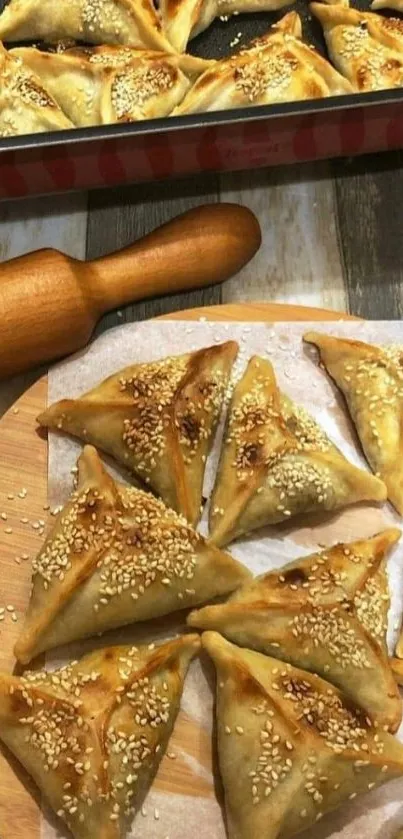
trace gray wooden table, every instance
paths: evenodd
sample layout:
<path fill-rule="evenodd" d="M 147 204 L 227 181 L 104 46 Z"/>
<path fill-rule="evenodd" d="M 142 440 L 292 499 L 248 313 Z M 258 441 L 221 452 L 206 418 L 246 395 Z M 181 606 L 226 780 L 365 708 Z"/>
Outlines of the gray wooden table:
<path fill-rule="evenodd" d="M 180 212 L 199 203 L 229 200 L 245 204 L 255 211 L 262 225 L 263 243 L 259 254 L 241 273 L 220 287 L 165 297 L 127 307 L 104 318 L 98 330 L 126 321 L 133 321 L 193 306 L 255 300 L 295 303 L 347 311 L 366 318 L 387 319 L 401 318 L 403 310 L 403 212 L 402 205 L 403 181 L 402 152 L 384 155 L 244 173 L 202 176 L 180 181 L 107 190 L 0 204 L 0 261 L 39 247 L 56 247 L 78 258 L 94 258 L 129 243 Z M 38 373 L 34 372 L 0 386 L 0 411 L 4 410 Z"/>

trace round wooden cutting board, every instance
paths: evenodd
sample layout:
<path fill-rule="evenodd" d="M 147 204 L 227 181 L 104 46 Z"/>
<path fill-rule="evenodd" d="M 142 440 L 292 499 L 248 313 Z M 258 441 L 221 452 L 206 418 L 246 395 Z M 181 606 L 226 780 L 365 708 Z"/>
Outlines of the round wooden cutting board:
<path fill-rule="evenodd" d="M 9 671 L 16 665 L 12 650 L 20 630 L 30 591 L 31 560 L 41 546 L 48 523 L 53 519 L 47 507 L 47 447 L 46 436 L 37 432 L 36 416 L 46 407 L 47 391 L 47 378 L 43 377 L 30 388 L 0 420 L 0 669 Z M 41 812 L 38 793 L 21 766 L 0 748 L 0 839 L 40 839 Z M 348 315 L 326 310 L 279 304 L 263 304 L 238 304 L 183 311 L 165 317 L 170 319 L 195 320 L 202 317 L 211 320 L 246 321 L 298 321 L 305 320 L 326 321 L 352 318 Z M 161 790 L 195 794 L 195 783 L 200 796 L 207 796 L 214 794 L 206 782 L 197 782 L 188 765 L 178 760 L 163 760 L 156 781 Z M 205 748 L 207 766 L 210 749 L 210 738 L 204 733 L 206 744 L 199 744 L 204 735 L 193 730 L 195 724 L 181 715 L 178 721 L 171 745 L 172 750 L 184 743 L 191 753 L 193 742 L 200 760 L 200 747 Z"/>

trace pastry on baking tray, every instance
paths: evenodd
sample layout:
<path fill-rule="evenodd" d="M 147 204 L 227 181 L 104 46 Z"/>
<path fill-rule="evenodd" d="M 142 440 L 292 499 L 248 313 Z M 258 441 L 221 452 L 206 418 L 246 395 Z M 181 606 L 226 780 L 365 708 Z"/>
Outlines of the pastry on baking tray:
<path fill-rule="evenodd" d="M 167 116 L 182 100 L 191 85 L 189 76 L 202 72 L 212 63 L 186 55 L 180 56 L 124 47 L 105 46 L 90 48 L 69 49 L 63 52 L 48 53 L 29 47 L 11 50 L 12 55 L 16 56 L 40 78 L 43 84 L 75 126 L 97 125 L 140 120 Z"/>
<path fill-rule="evenodd" d="M 392 18 L 385 18 L 373 13 L 361 12 L 356 9 L 349 8 L 348 3 L 316 2 L 310 4 L 310 9 L 322 25 L 330 57 L 337 68 L 351 83 L 356 92 L 365 92 L 403 86 L 403 21 Z"/>
<path fill-rule="evenodd" d="M 95 450 L 88 445 L 79 459 L 78 488 L 61 511 L 43 547 L 33 563 L 33 588 L 24 626 L 15 648 L 16 657 L 24 664 L 43 651 L 77 639 L 98 634 L 112 628 L 157 617 L 205 602 L 215 597 L 232 591 L 250 576 L 249 571 L 231 557 L 210 544 L 178 515 L 149 493 L 116 484 L 105 470 Z"/>
<path fill-rule="evenodd" d="M 216 633 L 210 632 L 202 636 L 203 646 L 214 660 L 217 672 L 217 698 L 216 709 L 219 763 L 224 789 L 228 839 L 286 839 L 313 825 L 325 814 L 393 778 L 403 774 L 403 747 L 391 734 L 373 726 L 362 708 L 354 705 L 341 692 L 319 677 L 272 658 L 233 646 Z"/>
<path fill-rule="evenodd" d="M 93 652 L 79 661 L 52 672 L 43 671 L 26 673 L 21 677 L 0 673 L 0 737 L 33 778 L 51 807 L 67 825 L 75 839 L 124 839 L 133 817 L 149 788 L 168 743 L 179 708 L 186 672 L 190 661 L 198 651 L 200 643 L 196 635 L 187 635 L 152 650 L 127 646 L 110 647 Z"/>
<path fill-rule="evenodd" d="M 160 18 L 151 0 L 73 0 L 9 0 L 0 17 L 0 39 L 9 42 L 42 40 L 46 42 L 54 42 L 65 39 L 70 39 L 97 44 L 123 44 L 135 47 L 143 47 L 170 52 L 172 48 L 163 32 Z"/>
<path fill-rule="evenodd" d="M 230 373 L 238 348 L 234 341 L 209 348 L 144 364 L 136 364 L 118 372 L 78 399 L 65 399 L 49 407 L 39 418 L 40 425 L 65 431 L 93 444 L 108 453 L 139 477 L 171 507 L 184 515 L 194 525 L 199 519 L 205 463 L 219 417 Z"/>
<path fill-rule="evenodd" d="M 73 128 L 74 126 L 60 108 L 55 100 L 44 87 L 40 79 L 16 57 L 9 54 L 0 44 L 0 137 L 5 137 L 17 135 Z"/>
<path fill-rule="evenodd" d="M 186 49 L 188 41 L 206 29 L 216 17 L 227 17 L 241 13 L 271 11 L 280 9 L 289 4 L 287 0 L 160 0 L 159 7 L 165 33 L 176 50 L 180 52 Z"/>
<path fill-rule="evenodd" d="M 331 442 L 322 429 L 302 407 L 297 406 L 279 391 L 272 366 L 268 360 L 255 356 L 250 361 L 243 377 L 235 388 L 229 410 L 227 426 L 217 475 L 210 506 L 210 536 L 216 544 L 226 544 L 241 535 L 258 528 L 288 520 L 297 514 L 316 512 L 331 512 L 360 501 L 386 501 L 386 488 L 382 481 L 351 464 Z"/>
<path fill-rule="evenodd" d="M 352 92 L 351 85 L 318 53 L 301 40 L 301 20 L 296 12 L 291 12 L 269 30 L 266 35 L 254 41 L 234 55 L 216 63 L 214 67 L 200 76 L 179 106 L 173 111 L 173 116 L 239 107 L 319 98 Z"/>
<path fill-rule="evenodd" d="M 209 606 L 192 612 L 187 619 L 191 627 L 216 630 L 235 643 L 290 662 L 294 665 L 318 674 L 344 691 L 352 701 L 365 709 L 371 718 L 383 726 L 396 730 L 401 720 L 401 703 L 388 659 L 386 644 L 387 618 L 390 603 L 386 569 L 386 554 L 400 537 L 400 530 L 389 529 L 370 539 L 338 545 L 300 559 L 245 583 L 227 603 Z"/>
<path fill-rule="evenodd" d="M 349 339 L 337 338 L 324 334 L 309 332 L 304 336 L 304 340 L 315 345 L 319 350 L 321 362 L 344 396 L 366 457 L 374 472 L 381 477 L 386 485 L 389 499 L 399 513 L 403 514 L 403 348 L 395 346 L 380 347 Z"/>

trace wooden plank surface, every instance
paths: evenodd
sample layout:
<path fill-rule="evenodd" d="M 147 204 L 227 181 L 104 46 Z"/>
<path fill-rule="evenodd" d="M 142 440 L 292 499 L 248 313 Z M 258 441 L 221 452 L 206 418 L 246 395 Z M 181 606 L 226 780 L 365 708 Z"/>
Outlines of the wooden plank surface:
<path fill-rule="evenodd" d="M 92 193 L 0 203 L 0 260 L 46 245 L 58 247 L 74 256 L 91 258 L 124 245 L 180 212 L 199 203 L 221 200 L 240 201 L 255 211 L 262 227 L 263 241 L 259 254 L 239 275 L 222 286 L 143 302 L 105 316 L 97 332 L 121 322 L 141 319 L 195 306 L 254 300 L 296 303 L 348 311 L 367 318 L 394 318 L 402 316 L 403 240 L 401 234 L 403 173 L 401 153 L 390 153 L 355 160 L 319 163 L 241 173 L 200 176 L 170 183 L 134 185 L 118 190 L 100 190 Z M 0 414 L 43 371 L 35 371 L 0 386 Z"/>
<path fill-rule="evenodd" d="M 336 206 L 340 253 L 348 302 L 348 309 L 361 317 L 373 319 L 400 319 L 403 314 L 403 241 L 402 232 L 403 212 L 401 199 L 403 187 L 403 157 L 401 151 L 387 154 L 369 156 L 348 161 L 342 160 L 333 162 L 333 173 L 335 178 Z"/>
<path fill-rule="evenodd" d="M 20 201 L 0 202 L 0 262 L 13 258 L 35 249 L 50 247 L 60 249 L 74 258 L 85 259 L 87 223 L 87 194 L 81 193 L 63 196 L 45 197 Z M 26 388 L 42 374 L 43 370 L 35 370 L 15 377 L 5 384 L 0 383 L 0 416 Z"/>
<path fill-rule="evenodd" d="M 36 417 L 45 407 L 47 394 L 46 377 L 41 377 L 0 419 L 0 607 L 5 608 L 5 618 L 0 624 L 0 670 L 10 670 L 16 667 L 13 650 L 29 598 L 30 588 L 31 561 L 43 541 L 43 533 L 51 521 L 51 515 L 46 508 L 47 488 L 47 445 L 44 436 L 37 433 Z M 22 768 L 0 743 L 0 839 L 40 839 L 40 801 L 34 786 Z M 279 307 L 262 304 L 220 306 L 218 315 L 213 306 L 202 311 L 212 319 L 222 317 L 226 319 L 259 321 L 285 319 L 338 319 L 338 314 L 311 309 L 304 312 L 298 307 Z M 196 788 L 200 796 L 213 796 L 213 788 L 193 773 L 191 760 L 170 760 L 166 757 L 162 762 L 155 783 L 160 790 L 195 794 Z M 187 752 L 191 757 L 194 748 L 206 767 L 211 766 L 211 739 L 208 733 L 196 728 L 195 722 L 180 714 L 170 744 L 170 751 Z M 189 318 L 200 318 L 200 309 L 187 312 Z M 14 612 L 8 611 L 7 606 L 13 607 Z"/>
<path fill-rule="evenodd" d="M 329 163 L 315 165 L 223 175 L 220 179 L 220 195 L 222 199 L 247 204 L 255 213 L 260 221 L 263 237 L 262 247 L 254 260 L 242 270 L 238 276 L 226 282 L 222 289 L 222 302 L 264 300 L 279 301 L 303 305 L 322 306 L 338 310 L 347 310 L 347 297 L 338 242 L 335 214 L 335 194 Z"/>

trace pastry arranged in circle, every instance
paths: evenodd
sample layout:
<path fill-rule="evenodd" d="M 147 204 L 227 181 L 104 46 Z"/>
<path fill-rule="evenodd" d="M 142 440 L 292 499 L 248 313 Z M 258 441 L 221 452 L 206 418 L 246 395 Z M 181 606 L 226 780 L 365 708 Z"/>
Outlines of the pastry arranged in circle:
<path fill-rule="evenodd" d="M 124 839 L 133 819 L 151 784 L 167 746 L 179 708 L 185 677 L 189 663 L 200 648 L 198 635 L 187 635 L 154 649 L 119 646 L 98 650 L 73 663 L 53 672 L 39 671 L 17 676 L 0 673 L 0 738 L 31 775 L 50 806 L 67 825 L 75 839 Z"/>
<path fill-rule="evenodd" d="M 218 62 L 198 79 L 174 112 L 172 116 L 241 107 L 320 98 L 352 92 L 351 85 L 315 50 L 302 41 L 302 30 L 300 16 L 291 11 L 269 30 L 267 34 L 255 40 L 235 54 Z"/>
<path fill-rule="evenodd" d="M 360 501 L 386 501 L 386 487 L 382 481 L 351 464 L 330 440 L 322 429 L 304 409 L 296 405 L 279 390 L 272 365 L 268 360 L 254 355 L 250 360 L 244 375 L 235 387 L 229 410 L 226 432 L 210 507 L 210 536 L 216 544 L 223 545 L 255 529 L 289 520 L 298 514 L 317 512 L 329 513 Z"/>
<path fill-rule="evenodd" d="M 224 789 L 228 839 L 286 839 L 314 825 L 327 813 L 348 803 L 359 795 L 403 774 L 403 746 L 381 727 L 375 728 L 363 710 L 325 680 L 278 660 L 233 645 L 212 631 L 202 635 L 203 647 L 213 659 L 217 672 L 217 690 L 216 710 L 219 765 Z"/>
<path fill-rule="evenodd" d="M 386 484 L 389 499 L 398 512 L 403 516 L 403 441 L 402 436 L 403 414 L 403 347 L 395 346 L 381 347 L 354 340 L 335 337 L 315 332 L 307 332 L 304 337 L 305 341 L 313 344 L 318 348 L 322 364 L 344 396 L 366 457 L 373 470 Z"/>
<path fill-rule="evenodd" d="M 200 517 L 205 466 L 222 407 L 233 363 L 239 347 L 234 341 L 145 364 L 136 364 L 119 371 L 78 399 L 64 399 L 49 407 L 37 420 L 42 426 L 70 433 L 110 454 L 121 464 L 133 472 L 171 508 L 183 514 L 192 524 L 196 524 Z"/>
<path fill-rule="evenodd" d="M 386 555 L 402 534 L 396 529 L 389 529 L 370 539 L 337 545 L 293 562 L 245 583 L 226 603 L 204 607 L 191 613 L 188 618 L 189 625 L 204 630 L 215 630 L 235 643 L 287 661 L 298 667 L 318 674 L 341 689 L 356 704 L 360 705 L 377 724 L 395 731 L 399 726 L 402 715 L 401 701 L 388 659 L 386 643 L 387 619 L 390 602 L 386 568 Z"/>
<path fill-rule="evenodd" d="M 250 577 L 250 573 L 244 566 L 208 542 L 188 524 L 184 518 L 168 508 L 151 494 L 115 483 L 105 470 L 94 448 L 87 446 L 78 461 L 78 487 L 60 513 L 39 554 L 33 562 L 33 586 L 24 626 L 15 648 L 15 654 L 19 661 L 26 663 L 41 652 L 72 641 L 99 634 L 113 628 L 158 617 L 199 604 L 232 591 Z"/>
<path fill-rule="evenodd" d="M 400 638 L 393 659 L 388 657 L 387 632 L 390 598 L 386 557 L 402 535 L 392 526 L 370 538 L 330 546 L 253 579 L 249 570 L 218 547 L 241 535 L 311 513 L 329 513 L 359 501 L 385 501 L 388 490 L 397 508 L 398 479 L 393 483 L 385 464 L 399 462 L 400 348 L 385 349 L 308 332 L 304 339 L 319 346 L 327 370 L 343 390 L 360 433 L 385 440 L 387 455 L 373 476 L 350 463 L 306 410 L 280 391 L 271 362 L 254 355 L 233 390 L 210 508 L 210 541 L 193 528 L 200 514 L 205 466 L 220 415 L 231 386 L 230 375 L 239 345 L 230 342 L 159 361 L 134 365 L 117 373 L 78 399 L 63 399 L 40 416 L 41 425 L 99 444 L 154 492 L 116 482 L 105 469 L 95 448 L 87 443 L 78 461 L 77 487 L 59 513 L 33 565 L 33 586 L 23 628 L 15 647 L 16 658 L 23 665 L 44 651 L 115 629 L 192 608 L 186 623 L 203 632 L 202 645 L 217 669 L 216 731 L 229 839 L 285 839 L 313 826 L 327 813 L 403 772 L 403 746 L 391 736 L 401 723 L 402 707 L 398 686 L 403 684 L 403 642 Z M 56 670 L 0 676 L 0 738 L 32 776 L 47 801 L 77 839 L 124 839 L 149 789 L 169 739 L 179 707 L 186 670 L 201 646 L 198 635 L 184 635 L 160 646 L 103 648 Z M 59 58 L 96 55 L 109 71 L 126 66 L 126 48 L 64 52 Z M 189 718 L 179 735 L 189 739 Z"/>

